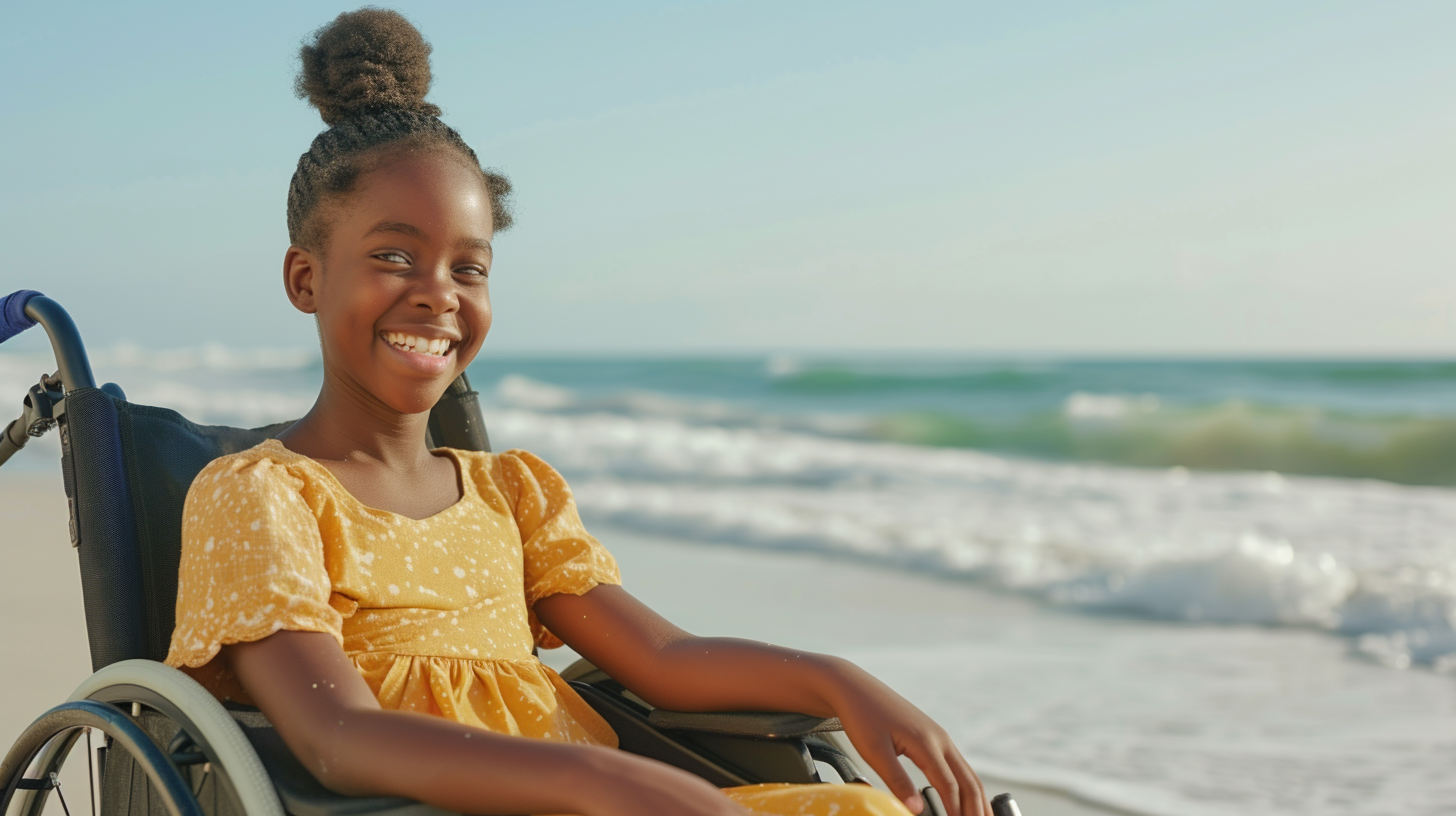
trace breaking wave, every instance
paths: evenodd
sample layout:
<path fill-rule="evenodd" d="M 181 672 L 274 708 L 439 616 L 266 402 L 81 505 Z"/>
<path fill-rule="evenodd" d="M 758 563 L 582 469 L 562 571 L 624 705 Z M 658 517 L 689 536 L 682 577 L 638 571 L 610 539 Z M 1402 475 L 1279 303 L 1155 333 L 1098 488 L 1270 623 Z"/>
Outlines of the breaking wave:
<path fill-rule="evenodd" d="M 570 475 L 583 510 L 590 518 L 658 533 L 757 548 L 804 550 L 868 560 L 1035 595 L 1055 604 L 1093 611 L 1127 613 L 1192 623 L 1311 627 L 1349 636 L 1357 653 L 1395 668 L 1421 664 L 1456 673 L 1456 492 L 1367 481 L 1288 477 L 1272 473 L 1200 473 L 1180 467 L 1155 469 L 1034 461 L 979 452 L 827 436 L 795 428 L 733 427 L 698 422 L 686 406 L 586 407 L 560 389 L 547 407 L 527 381 L 503 381 L 491 427 L 497 444 L 536 450 Z"/>

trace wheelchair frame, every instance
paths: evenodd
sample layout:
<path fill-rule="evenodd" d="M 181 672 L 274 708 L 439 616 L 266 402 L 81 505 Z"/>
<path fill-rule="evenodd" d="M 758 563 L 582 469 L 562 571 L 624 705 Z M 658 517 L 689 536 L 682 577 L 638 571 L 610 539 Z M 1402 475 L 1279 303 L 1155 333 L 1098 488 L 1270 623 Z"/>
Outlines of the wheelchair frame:
<path fill-rule="evenodd" d="M 419 802 L 391 797 L 347 797 L 326 790 L 294 757 L 258 709 L 220 703 L 191 677 L 161 663 L 172 623 L 181 502 L 193 475 L 213 457 L 251 446 L 289 426 L 288 422 L 251 430 L 192 424 L 173 411 L 128 403 L 120 387 L 108 383 L 97 388 L 79 331 L 60 304 L 35 292 L 21 291 L 0 299 L 0 342 L 38 322 L 47 331 L 59 370 L 29 390 L 22 415 L 0 434 L 0 466 L 32 437 L 59 428 L 72 543 L 78 549 L 94 673 L 68 699 L 41 716 L 23 732 L 0 763 L 0 816 L 14 804 L 23 816 L 40 816 L 59 779 L 55 774 L 79 738 L 100 731 L 106 742 L 96 753 L 101 783 L 100 810 L 108 816 L 236 816 L 445 816 L 445 812 Z M 846 783 L 867 781 L 852 759 L 825 735 L 840 730 L 837 720 L 782 713 L 684 713 L 655 709 L 583 659 L 561 674 L 612 726 L 623 749 L 672 764 L 722 786 L 770 782 L 819 782 L 816 762 L 830 766 Z M 476 395 L 462 374 L 431 412 L 429 431 L 431 445 L 490 450 Z M 943 813 L 931 788 L 924 789 L 931 814 Z"/>

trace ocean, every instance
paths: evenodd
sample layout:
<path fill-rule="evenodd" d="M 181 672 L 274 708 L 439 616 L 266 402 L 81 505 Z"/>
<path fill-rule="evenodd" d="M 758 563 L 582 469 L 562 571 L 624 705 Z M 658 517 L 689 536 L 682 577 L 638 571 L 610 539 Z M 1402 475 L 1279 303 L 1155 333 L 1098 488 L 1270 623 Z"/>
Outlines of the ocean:
<path fill-rule="evenodd" d="M 857 359 L 802 357 L 499 359 L 485 354 L 470 369 L 496 450 L 519 447 L 536 451 L 568 476 L 588 523 L 742 549 L 789 551 L 861 563 L 1025 599 L 1064 615 L 1157 621 L 1203 638 L 1210 629 L 1256 640 L 1293 631 L 1326 644 L 1310 671 L 1337 673 L 1347 664 L 1456 683 L 1456 361 L 1006 360 L 922 356 Z M 322 374 L 315 350 L 157 350 L 123 346 L 92 351 L 97 377 L 118 382 L 134 401 L 170 407 L 199 422 L 259 425 L 301 415 L 311 403 Z M 1319 813 L 1421 812 L 1437 795 L 1418 786 L 1390 812 L 1335 797 L 1308 811 L 1273 798 L 1239 805 Z M 0 392 L 19 396 L 47 362 L 43 350 L 0 352 Z M 1087 775 L 1084 749 L 1038 742 L 1037 767 Z M 1183 775 L 1147 776 L 1154 801 L 1197 801 Z M 50 457 L 27 450 L 11 466 L 53 468 Z M 1388 765 L 1381 739 L 1369 740 L 1368 766 Z M 1444 778 L 1452 745 L 1444 743 L 1429 778 Z M 1249 647 L 1241 671 L 1260 672 L 1260 648 Z"/>

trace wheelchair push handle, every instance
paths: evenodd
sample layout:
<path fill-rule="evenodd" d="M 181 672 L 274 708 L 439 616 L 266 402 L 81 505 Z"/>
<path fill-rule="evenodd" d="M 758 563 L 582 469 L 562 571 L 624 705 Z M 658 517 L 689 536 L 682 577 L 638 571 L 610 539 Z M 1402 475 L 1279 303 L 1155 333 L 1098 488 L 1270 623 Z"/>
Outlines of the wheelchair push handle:
<path fill-rule="evenodd" d="M 19 290 L 0 299 L 0 343 L 1 343 L 35 325 L 37 321 L 26 313 L 26 306 L 32 298 L 43 296 L 39 292 L 32 290 Z"/>
<path fill-rule="evenodd" d="M 96 384 L 79 330 L 67 312 L 55 301 L 34 290 L 20 290 L 0 298 L 0 344 L 38 323 L 46 330 L 54 352 L 59 375 L 65 391 L 81 388 L 94 388 Z"/>
<path fill-rule="evenodd" d="M 95 388 L 95 381 L 79 331 L 66 311 L 56 302 L 34 290 L 20 290 L 0 298 L 0 344 L 39 323 L 46 330 L 54 353 L 57 366 L 57 376 L 43 376 L 26 397 L 21 415 L 18 419 L 0 428 L 0 465 L 4 464 L 32 438 L 40 435 L 55 426 L 57 411 L 53 410 L 65 393 L 78 388 Z"/>

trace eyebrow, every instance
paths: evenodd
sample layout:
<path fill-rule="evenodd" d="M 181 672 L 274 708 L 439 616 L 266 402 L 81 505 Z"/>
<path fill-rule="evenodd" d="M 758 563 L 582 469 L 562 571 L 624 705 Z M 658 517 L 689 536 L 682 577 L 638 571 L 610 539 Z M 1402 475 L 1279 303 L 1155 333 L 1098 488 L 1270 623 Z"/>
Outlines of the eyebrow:
<path fill-rule="evenodd" d="M 427 239 L 424 231 L 414 225 L 402 222 L 386 221 L 381 221 L 366 231 L 365 236 L 391 232 L 403 234 L 421 240 Z M 457 242 L 457 247 L 481 250 L 493 256 L 493 248 L 489 241 L 479 238 L 467 238 Z"/>
<path fill-rule="evenodd" d="M 365 236 L 381 233 L 392 232 L 400 233 L 423 240 L 426 236 L 422 230 L 408 223 L 387 221 L 381 221 L 366 231 Z"/>
<path fill-rule="evenodd" d="M 493 258 L 493 249 L 490 242 L 479 238 L 468 238 L 460 241 L 456 245 L 462 248 L 475 249 L 483 251 Z"/>

